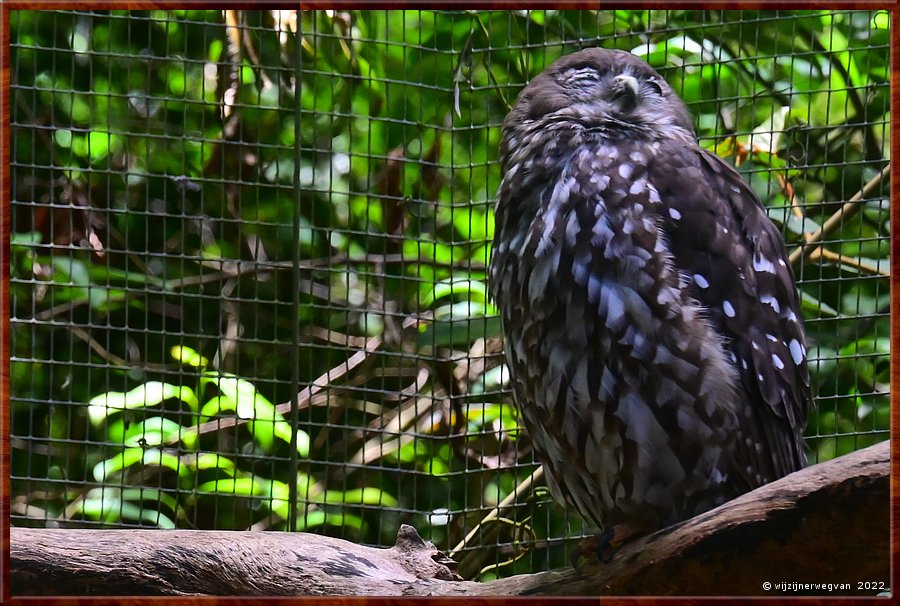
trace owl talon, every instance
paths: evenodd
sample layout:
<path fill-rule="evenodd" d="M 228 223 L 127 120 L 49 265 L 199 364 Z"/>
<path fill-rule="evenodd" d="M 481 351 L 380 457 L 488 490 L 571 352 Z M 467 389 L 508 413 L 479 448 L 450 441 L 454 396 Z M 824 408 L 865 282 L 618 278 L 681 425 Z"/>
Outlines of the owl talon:
<path fill-rule="evenodd" d="M 623 540 L 616 537 L 619 526 L 612 526 L 580 542 L 572 554 L 573 567 L 580 572 L 581 566 L 584 562 L 589 561 L 595 557 L 600 563 L 610 563 L 614 554 L 622 544 Z"/>
<path fill-rule="evenodd" d="M 653 530 L 653 526 L 637 523 L 623 523 L 611 526 L 589 538 L 583 540 L 575 550 L 572 557 L 574 567 L 579 570 L 582 563 L 595 556 L 602 563 L 609 563 L 615 554 L 626 542 L 639 536 L 647 534 Z"/>

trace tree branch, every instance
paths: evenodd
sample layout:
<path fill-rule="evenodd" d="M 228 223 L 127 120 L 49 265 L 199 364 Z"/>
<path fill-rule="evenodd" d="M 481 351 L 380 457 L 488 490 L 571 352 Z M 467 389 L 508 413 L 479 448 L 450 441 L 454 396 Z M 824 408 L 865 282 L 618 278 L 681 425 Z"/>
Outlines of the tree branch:
<path fill-rule="evenodd" d="M 13 595 L 467 595 L 871 595 L 890 590 L 889 442 L 885 442 L 800 471 L 694 518 L 625 544 L 608 563 L 587 563 L 581 571 L 562 569 L 480 583 L 457 580 L 452 563 L 408 526 L 402 526 L 395 547 L 388 549 L 369 548 L 337 539 L 302 533 L 132 530 L 63 530 L 12 528 L 10 532 L 10 580 Z M 781 582 L 847 584 L 847 588 L 795 587 L 786 591 L 773 586 Z M 765 591 L 765 581 L 774 585 Z"/>

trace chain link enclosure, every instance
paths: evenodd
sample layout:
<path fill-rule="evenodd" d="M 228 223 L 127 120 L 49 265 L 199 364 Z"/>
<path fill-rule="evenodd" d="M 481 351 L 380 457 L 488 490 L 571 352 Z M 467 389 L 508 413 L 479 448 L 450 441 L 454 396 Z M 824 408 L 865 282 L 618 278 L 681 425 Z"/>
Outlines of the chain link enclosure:
<path fill-rule="evenodd" d="M 887 12 L 853 11 L 308 11 L 158 11 L 11 11 L 10 181 L 11 523 L 39 526 L 271 529 L 322 532 L 373 545 L 392 545 L 400 523 L 408 523 L 460 562 L 463 576 L 484 579 L 563 566 L 576 539 L 591 530 L 549 498 L 509 396 L 497 318 L 486 293 L 500 124 L 523 84 L 561 55 L 595 45 L 629 50 L 648 60 L 689 104 L 702 145 L 735 162 L 785 233 L 804 301 L 817 408 L 806 431 L 813 463 L 887 439 L 889 426 L 889 33 Z"/>

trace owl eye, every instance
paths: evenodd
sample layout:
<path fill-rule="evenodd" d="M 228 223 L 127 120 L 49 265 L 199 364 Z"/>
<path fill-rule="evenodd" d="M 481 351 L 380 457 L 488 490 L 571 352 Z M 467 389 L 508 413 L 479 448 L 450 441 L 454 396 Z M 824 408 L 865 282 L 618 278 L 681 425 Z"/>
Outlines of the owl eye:
<path fill-rule="evenodd" d="M 588 83 L 598 82 L 600 75 L 597 70 L 591 67 L 582 67 L 568 71 L 564 76 L 564 83 L 571 86 L 576 86 Z"/>

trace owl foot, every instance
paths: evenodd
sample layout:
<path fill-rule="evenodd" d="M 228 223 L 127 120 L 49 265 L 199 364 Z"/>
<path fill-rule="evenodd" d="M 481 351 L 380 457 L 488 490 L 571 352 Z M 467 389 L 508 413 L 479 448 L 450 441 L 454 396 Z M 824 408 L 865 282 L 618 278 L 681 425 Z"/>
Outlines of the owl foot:
<path fill-rule="evenodd" d="M 590 561 L 594 557 L 604 564 L 611 561 L 614 554 L 624 543 L 647 532 L 644 528 L 624 523 L 612 526 L 580 542 L 572 557 L 573 565 L 578 571 L 584 562 Z"/>

